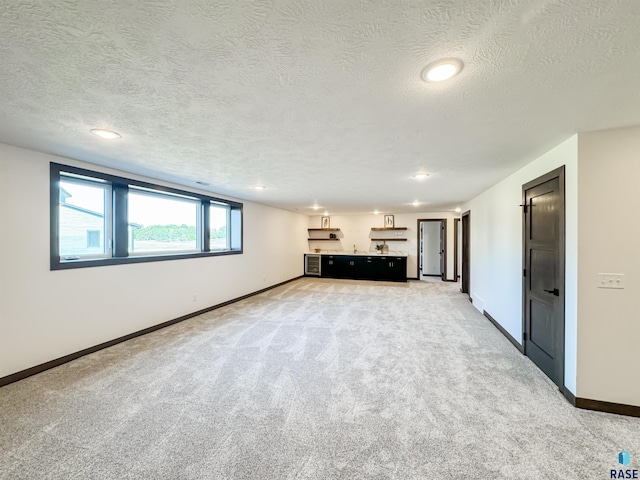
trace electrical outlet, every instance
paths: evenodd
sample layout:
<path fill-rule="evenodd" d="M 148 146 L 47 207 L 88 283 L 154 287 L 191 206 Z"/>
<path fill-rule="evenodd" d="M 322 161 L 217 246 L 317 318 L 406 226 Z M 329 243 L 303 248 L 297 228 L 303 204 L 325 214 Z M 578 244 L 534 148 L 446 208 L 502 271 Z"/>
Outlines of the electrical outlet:
<path fill-rule="evenodd" d="M 603 273 L 599 273 L 597 276 L 598 281 L 597 288 L 616 289 L 625 289 L 625 281 L 624 274 Z"/>

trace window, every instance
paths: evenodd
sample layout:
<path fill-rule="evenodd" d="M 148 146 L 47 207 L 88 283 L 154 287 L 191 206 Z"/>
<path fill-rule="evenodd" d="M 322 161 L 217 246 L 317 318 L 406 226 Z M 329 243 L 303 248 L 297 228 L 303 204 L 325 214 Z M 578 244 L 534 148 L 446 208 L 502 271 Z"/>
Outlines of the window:
<path fill-rule="evenodd" d="M 103 236 L 101 230 L 87 230 L 87 248 L 101 248 L 101 243 Z M 104 245 L 104 241 L 102 244 Z"/>
<path fill-rule="evenodd" d="M 222 204 L 211 202 L 209 209 L 210 219 L 209 218 L 210 234 L 210 248 L 212 251 L 219 250 L 224 250 L 230 248 L 230 238 L 231 232 L 228 227 L 230 214 L 230 208 Z"/>
<path fill-rule="evenodd" d="M 199 251 L 198 232 L 198 216 L 200 205 L 200 201 L 162 194 L 153 193 L 146 190 L 140 190 L 130 185 L 128 199 L 128 221 L 132 228 L 133 236 L 129 253 L 168 252 L 192 252 Z"/>
<path fill-rule="evenodd" d="M 242 253 L 242 204 L 234 202 L 87 170 L 51 163 L 51 269 L 60 269 L 185 258 Z"/>
<path fill-rule="evenodd" d="M 110 196 L 110 186 L 102 182 L 76 176 L 62 176 L 60 180 L 59 195 L 59 244 L 60 256 L 67 260 L 83 258 L 104 258 L 109 256 L 108 248 L 110 218 L 107 204 Z"/>

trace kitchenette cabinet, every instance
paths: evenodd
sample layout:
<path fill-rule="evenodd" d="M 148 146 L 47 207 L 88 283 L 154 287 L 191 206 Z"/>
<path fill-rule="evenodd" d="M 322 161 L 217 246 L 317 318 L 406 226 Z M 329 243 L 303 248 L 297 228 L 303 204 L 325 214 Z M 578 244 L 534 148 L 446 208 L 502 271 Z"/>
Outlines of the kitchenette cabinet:
<path fill-rule="evenodd" d="M 407 260 L 405 256 L 389 255 L 360 255 L 338 254 L 321 254 L 321 263 L 320 276 L 327 278 L 368 280 L 400 281 L 407 282 L 406 270 L 407 266 Z"/>
<path fill-rule="evenodd" d="M 406 270 L 406 257 L 388 256 L 383 256 L 381 257 L 373 257 L 377 259 L 377 271 L 378 277 L 388 280 L 395 281 L 407 281 Z"/>

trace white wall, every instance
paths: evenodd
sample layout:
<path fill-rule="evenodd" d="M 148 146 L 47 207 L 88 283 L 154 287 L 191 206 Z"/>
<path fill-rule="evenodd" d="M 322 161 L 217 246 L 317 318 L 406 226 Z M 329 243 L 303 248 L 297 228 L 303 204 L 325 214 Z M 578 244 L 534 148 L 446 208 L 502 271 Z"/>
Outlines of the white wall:
<path fill-rule="evenodd" d="M 591 399 L 640 406 L 640 384 L 637 373 L 640 362 L 640 349 L 637 342 L 640 337 L 640 316 L 638 302 L 640 295 L 640 256 L 639 252 L 640 225 L 635 218 L 638 201 L 638 180 L 640 176 L 640 128 L 628 128 L 580 134 L 578 140 L 579 166 L 579 233 L 580 241 L 578 253 L 579 269 L 579 286 L 578 305 L 580 316 L 578 335 L 578 397 Z M 625 290 L 597 289 L 597 273 L 621 273 L 625 275 Z"/>
<path fill-rule="evenodd" d="M 386 231 L 371 232 L 371 227 L 382 228 L 384 215 L 338 215 L 330 217 L 330 227 L 342 229 L 338 234 L 340 242 L 307 242 L 310 252 L 314 248 L 321 248 L 323 252 L 340 251 L 353 251 L 354 243 L 358 251 L 368 251 L 375 253 L 375 245 L 382 242 L 373 242 L 369 239 L 387 236 L 393 238 L 394 232 Z M 388 242 L 390 252 L 408 253 L 407 264 L 407 277 L 412 278 L 417 278 L 418 262 L 418 219 L 435 219 L 443 218 L 447 220 L 447 279 L 454 279 L 454 240 L 453 219 L 457 218 L 457 214 L 450 212 L 421 212 L 415 213 L 394 214 L 395 227 L 407 227 L 400 238 L 406 238 L 407 241 Z M 320 228 L 321 216 L 310 216 L 308 228 Z"/>
<path fill-rule="evenodd" d="M 573 136 L 472 200 L 462 210 L 471 210 L 470 227 L 470 288 L 474 306 L 480 311 L 486 311 L 518 341 L 522 343 L 522 208 L 522 185 L 565 164 L 566 233 L 565 326 L 565 385 L 572 393 L 576 393 L 577 338 L 578 204 L 578 146 L 577 136 Z"/>
<path fill-rule="evenodd" d="M 54 271 L 49 270 L 49 161 L 151 181 L 158 184 L 168 184 L 75 161 L 0 144 L 0 177 L 2 184 L 0 203 L 0 350 L 0 377 L 4 376 L 83 349 L 258 290 L 303 274 L 303 253 L 307 248 L 307 217 L 297 214 L 244 201 L 244 253 L 240 255 L 108 266 Z"/>
<path fill-rule="evenodd" d="M 426 275 L 439 275 L 441 272 L 440 262 L 441 222 L 422 222 L 423 234 L 423 257 L 422 273 Z M 455 234 L 452 230 L 452 235 Z"/>

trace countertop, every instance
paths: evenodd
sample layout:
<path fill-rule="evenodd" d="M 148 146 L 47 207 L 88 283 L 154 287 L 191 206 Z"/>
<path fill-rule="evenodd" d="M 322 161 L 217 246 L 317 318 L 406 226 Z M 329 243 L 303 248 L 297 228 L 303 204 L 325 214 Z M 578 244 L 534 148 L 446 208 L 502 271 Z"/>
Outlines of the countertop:
<path fill-rule="evenodd" d="M 409 255 L 405 252 L 390 252 L 385 254 L 381 254 L 376 252 L 365 252 L 359 251 L 354 254 L 353 252 L 345 251 L 340 252 L 338 251 L 322 251 L 317 253 L 315 252 L 308 251 L 304 254 L 323 255 L 333 255 L 364 256 L 397 257 L 406 257 Z"/>

